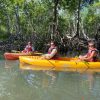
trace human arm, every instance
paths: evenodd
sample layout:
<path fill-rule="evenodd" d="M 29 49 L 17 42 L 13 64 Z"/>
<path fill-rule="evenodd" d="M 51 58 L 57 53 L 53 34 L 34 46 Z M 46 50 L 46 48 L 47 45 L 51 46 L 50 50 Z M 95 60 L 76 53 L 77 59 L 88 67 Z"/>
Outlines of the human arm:
<path fill-rule="evenodd" d="M 57 52 L 56 48 L 55 50 L 54 48 L 51 53 L 52 54 L 46 54 L 41 57 L 41 59 L 48 59 L 48 60 L 52 58 Z"/>
<path fill-rule="evenodd" d="M 50 55 L 50 59 L 51 58 L 57 53 L 57 49 L 53 49 Z"/>
<path fill-rule="evenodd" d="M 96 53 L 95 51 L 92 51 L 91 55 L 86 57 L 82 57 L 81 60 L 86 60 L 87 61 L 94 57 Z"/>

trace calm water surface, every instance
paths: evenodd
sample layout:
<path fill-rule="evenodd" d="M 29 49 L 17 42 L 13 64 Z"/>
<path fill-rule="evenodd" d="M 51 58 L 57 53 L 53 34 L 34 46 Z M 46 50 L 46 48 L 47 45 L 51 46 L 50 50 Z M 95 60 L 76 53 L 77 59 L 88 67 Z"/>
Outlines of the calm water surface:
<path fill-rule="evenodd" d="M 91 74 L 74 72 L 55 72 L 41 71 L 21 70 L 19 67 L 19 61 L 10 61 L 0 60 L 0 100 L 100 100 L 100 73 Z"/>

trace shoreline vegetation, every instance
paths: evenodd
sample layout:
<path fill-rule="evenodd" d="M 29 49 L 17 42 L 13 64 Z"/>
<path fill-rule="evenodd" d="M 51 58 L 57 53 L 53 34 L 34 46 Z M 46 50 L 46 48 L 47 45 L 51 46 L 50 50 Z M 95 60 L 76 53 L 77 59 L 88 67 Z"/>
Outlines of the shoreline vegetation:
<path fill-rule="evenodd" d="M 61 54 L 66 54 L 69 52 L 79 52 L 76 54 L 79 54 L 87 49 L 87 43 L 90 39 L 94 40 L 97 45 L 97 48 L 100 52 L 100 0 L 50 0 L 13 0 L 9 1 L 0 1 L 0 16 L 1 14 L 0 21 L 0 51 L 7 52 L 11 52 L 11 50 L 16 50 L 20 51 L 23 50 L 28 41 L 31 41 L 36 51 L 42 52 L 44 53 L 46 52 L 48 47 L 47 44 L 52 40 L 53 40 L 57 41 L 58 45 L 59 51 Z"/>
<path fill-rule="evenodd" d="M 29 35 L 20 34 L 16 34 L 14 35 L 10 35 L 8 39 L 0 41 L 0 51 L 3 52 L 11 52 L 12 50 L 21 51 L 23 50 L 26 45 L 28 41 L 31 41 L 35 49 L 35 51 L 43 52 L 43 53 L 47 52 L 48 48 L 48 44 L 47 46 L 48 40 L 45 39 L 43 35 L 41 38 L 41 39 L 37 36 L 35 35 L 37 34 L 29 34 L 31 35 L 27 34 Z M 70 55 L 68 54 L 75 56 L 74 53 L 78 55 L 83 53 L 86 52 L 87 48 L 87 42 L 89 41 L 83 38 L 79 39 L 81 38 L 76 37 L 72 39 L 66 38 L 67 39 L 62 41 L 64 42 L 62 44 L 61 41 L 57 40 L 59 41 L 56 40 L 58 44 L 59 52 L 61 55 L 68 55 L 66 54 Z M 96 40 L 95 38 L 94 40 L 97 45 L 98 50 L 100 51 L 100 46 L 99 48 L 100 44 L 100 41 L 97 41 L 98 40 L 100 40 L 100 37 L 98 37 L 98 39 Z M 42 40 L 46 40 L 44 41 L 39 41 L 39 39 Z"/>

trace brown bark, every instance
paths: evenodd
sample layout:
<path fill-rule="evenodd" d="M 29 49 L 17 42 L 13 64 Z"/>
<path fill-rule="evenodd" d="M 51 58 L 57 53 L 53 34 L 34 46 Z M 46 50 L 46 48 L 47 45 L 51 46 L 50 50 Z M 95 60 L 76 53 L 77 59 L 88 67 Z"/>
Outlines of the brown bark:
<path fill-rule="evenodd" d="M 58 10 L 57 10 L 59 2 L 59 0 L 54 0 L 54 13 L 53 26 L 53 32 L 51 38 L 51 39 L 55 38 L 53 37 L 57 30 L 57 18 L 58 20 L 57 16 Z"/>
<path fill-rule="evenodd" d="M 79 37 L 79 31 L 80 25 L 79 27 L 80 19 L 80 8 L 81 0 L 78 0 L 78 4 L 77 13 L 77 29 L 76 33 L 75 38 L 76 36 Z"/>

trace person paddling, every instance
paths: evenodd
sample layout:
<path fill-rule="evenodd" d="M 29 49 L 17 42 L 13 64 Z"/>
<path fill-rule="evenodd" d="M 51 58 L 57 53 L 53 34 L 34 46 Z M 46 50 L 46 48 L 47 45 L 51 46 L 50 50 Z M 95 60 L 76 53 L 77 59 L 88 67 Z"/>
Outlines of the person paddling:
<path fill-rule="evenodd" d="M 95 62 L 98 60 L 98 51 L 95 46 L 95 43 L 93 41 L 89 41 L 91 42 L 88 42 L 88 53 L 87 54 L 83 56 L 79 56 L 79 59 L 82 61 Z"/>
<path fill-rule="evenodd" d="M 41 59 L 57 59 L 58 57 L 58 52 L 57 43 L 55 41 L 51 41 L 50 46 L 49 50 L 48 48 L 48 53 L 43 55 L 42 55 Z"/>
<path fill-rule="evenodd" d="M 28 53 L 34 51 L 33 47 L 32 49 L 32 44 L 33 43 L 29 42 L 28 43 L 22 52 L 23 53 Z"/>

